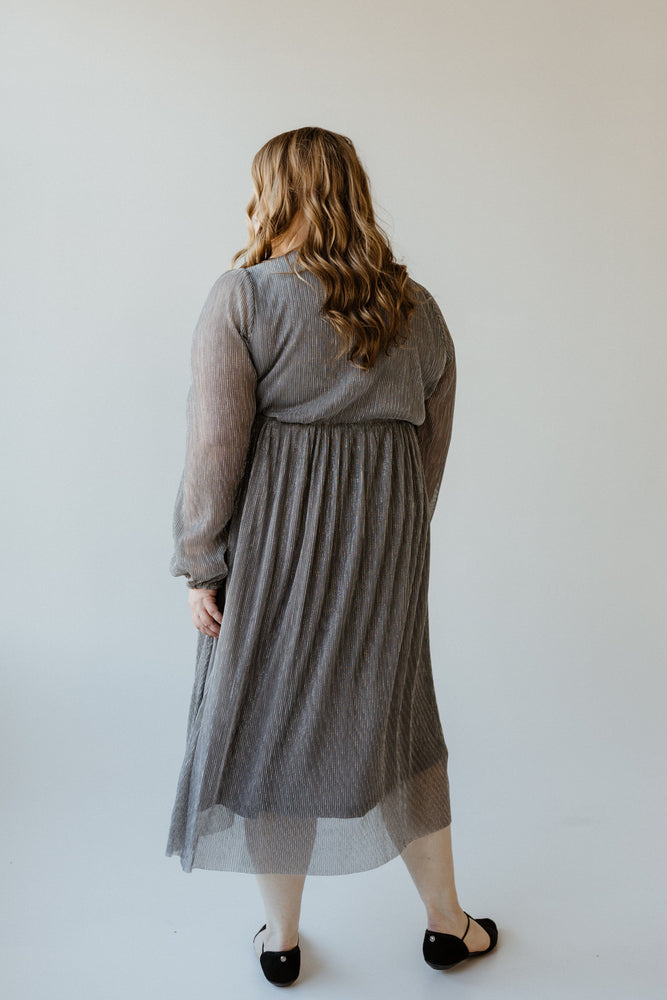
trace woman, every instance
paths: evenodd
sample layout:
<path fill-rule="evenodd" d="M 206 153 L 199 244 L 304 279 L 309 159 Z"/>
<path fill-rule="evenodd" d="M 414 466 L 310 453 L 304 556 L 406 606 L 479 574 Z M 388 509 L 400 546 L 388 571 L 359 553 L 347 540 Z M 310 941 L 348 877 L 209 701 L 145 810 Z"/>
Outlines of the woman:
<path fill-rule="evenodd" d="M 447 752 L 437 707 L 431 668 L 427 609 L 430 529 L 451 435 L 456 377 L 454 345 L 441 312 L 430 293 L 395 262 L 387 238 L 375 222 L 368 179 L 349 138 L 310 126 L 278 135 L 260 148 L 252 163 L 253 196 L 248 207 L 249 244 L 213 284 L 196 326 L 192 344 L 185 464 L 174 509 L 172 575 L 186 576 L 192 618 L 199 632 L 184 762 L 179 777 L 166 854 L 179 854 L 184 872 L 194 867 L 255 873 L 266 907 L 266 921 L 253 944 L 267 979 L 282 985 L 296 980 L 300 966 L 298 928 L 305 875 L 343 874 L 376 868 L 401 854 L 426 908 L 424 959 L 440 969 L 494 947 L 498 931 L 490 918 L 471 919 L 457 901 L 452 860 Z"/>

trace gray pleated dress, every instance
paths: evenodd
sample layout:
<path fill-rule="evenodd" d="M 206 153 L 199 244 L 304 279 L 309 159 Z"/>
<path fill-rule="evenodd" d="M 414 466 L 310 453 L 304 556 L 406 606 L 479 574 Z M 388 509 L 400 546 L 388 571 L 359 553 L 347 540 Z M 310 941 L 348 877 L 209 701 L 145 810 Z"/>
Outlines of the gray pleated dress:
<path fill-rule="evenodd" d="M 198 634 L 184 758 L 177 784 L 166 853 L 180 855 L 182 870 L 213 869 L 252 873 L 335 875 L 374 869 L 397 856 L 411 840 L 448 826 L 451 820 L 446 748 L 434 690 L 429 644 L 428 601 L 430 528 L 451 437 L 456 381 L 455 346 L 438 305 L 426 288 L 409 278 L 420 302 L 410 318 L 408 343 L 380 356 L 369 373 L 340 358 L 338 334 L 319 312 L 325 293 L 316 275 L 299 267 L 296 250 L 253 266 L 228 269 L 214 282 L 195 328 L 192 345 L 185 462 L 174 511 L 171 575 L 185 577 L 189 587 L 213 588 L 223 616 L 218 638 Z"/>

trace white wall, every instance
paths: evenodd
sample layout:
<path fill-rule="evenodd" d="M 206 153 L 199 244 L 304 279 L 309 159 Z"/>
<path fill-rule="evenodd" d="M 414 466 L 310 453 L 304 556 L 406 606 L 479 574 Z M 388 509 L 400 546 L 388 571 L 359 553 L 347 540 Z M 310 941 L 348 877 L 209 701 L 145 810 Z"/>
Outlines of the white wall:
<path fill-rule="evenodd" d="M 94 996 L 142 996 L 148 986 L 182 998 L 207 932 L 218 955 L 230 897 L 245 921 L 226 942 L 242 949 L 263 920 L 254 881 L 240 874 L 184 873 L 162 854 L 184 739 L 195 643 L 184 581 L 169 576 L 171 513 L 182 462 L 190 335 L 209 286 L 244 242 L 251 156 L 272 134 L 313 123 L 351 136 L 369 173 L 380 217 L 408 269 L 437 296 L 457 347 L 458 389 L 452 445 L 433 528 L 430 607 L 434 671 L 449 750 L 457 885 L 465 909 L 494 915 L 517 959 L 485 973 L 495 996 L 653 996 L 654 963 L 617 966 L 614 952 L 628 934 L 648 956 L 660 925 L 654 893 L 665 804 L 659 766 L 664 756 L 665 462 L 665 15 L 658 0 L 539 0 L 355 3 L 90 2 L 25 0 L 5 6 L 1 63 L 5 83 L 2 403 L 5 419 L 3 512 L 3 854 L 12 904 L 8 938 L 14 960 L 4 967 L 14 998 L 55 996 L 91 996 L 89 970 L 105 969 Z M 372 918 L 362 887 L 403 902 L 419 950 L 422 911 L 398 859 L 389 868 L 307 888 L 303 919 L 320 906 L 324 920 L 341 885 L 358 904 L 353 941 Z M 356 994 L 384 965 L 379 952 L 375 969 L 361 962 Z M 396 991 L 424 972 L 407 968 L 391 974 Z M 339 961 L 352 907 L 330 944 Z M 567 946 L 579 949 L 577 975 L 560 963 Z"/>

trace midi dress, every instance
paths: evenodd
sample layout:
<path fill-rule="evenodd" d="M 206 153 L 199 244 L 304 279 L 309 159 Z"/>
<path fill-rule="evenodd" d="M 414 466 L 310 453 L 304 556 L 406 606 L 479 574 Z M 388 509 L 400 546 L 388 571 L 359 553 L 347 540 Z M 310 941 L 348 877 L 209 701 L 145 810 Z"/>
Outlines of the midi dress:
<path fill-rule="evenodd" d="M 451 438 L 456 380 L 454 344 L 439 306 L 424 286 L 407 278 L 419 302 L 407 322 L 408 340 L 380 353 L 371 371 L 363 371 L 342 355 L 339 335 L 320 310 L 326 293 L 319 278 L 301 265 L 296 251 L 224 272 L 214 281 L 195 327 L 191 351 L 191 381 L 187 398 L 185 460 L 173 512 L 172 576 L 184 576 L 188 587 L 213 589 L 222 617 L 218 637 L 198 633 L 184 753 L 169 828 L 166 856 L 179 855 L 183 871 L 211 869 L 260 874 L 335 875 L 374 869 L 399 855 L 410 841 L 448 826 L 451 820 L 447 749 L 434 689 L 429 641 L 428 594 L 431 525 Z"/>

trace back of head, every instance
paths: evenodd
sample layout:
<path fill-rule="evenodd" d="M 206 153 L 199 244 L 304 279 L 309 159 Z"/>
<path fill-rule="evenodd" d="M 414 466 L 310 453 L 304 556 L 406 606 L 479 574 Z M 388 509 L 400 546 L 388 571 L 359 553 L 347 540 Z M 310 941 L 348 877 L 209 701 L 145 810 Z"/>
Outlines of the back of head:
<path fill-rule="evenodd" d="M 318 127 L 303 127 L 274 136 L 256 153 L 251 168 L 253 195 L 246 209 L 249 238 L 247 246 L 233 256 L 232 265 L 245 254 L 244 268 L 268 259 L 281 237 L 299 235 L 297 262 L 321 279 L 326 294 L 321 310 L 342 339 L 340 357 L 346 352 L 350 362 L 363 370 L 370 370 L 381 350 L 388 354 L 393 343 L 401 345 L 407 340 L 408 318 L 417 303 L 410 287 L 407 267 L 395 261 L 388 237 L 376 221 L 368 178 L 350 138 Z"/>

